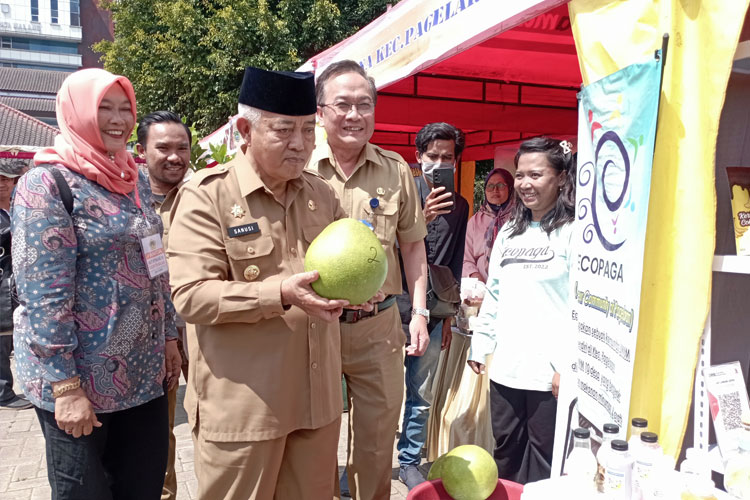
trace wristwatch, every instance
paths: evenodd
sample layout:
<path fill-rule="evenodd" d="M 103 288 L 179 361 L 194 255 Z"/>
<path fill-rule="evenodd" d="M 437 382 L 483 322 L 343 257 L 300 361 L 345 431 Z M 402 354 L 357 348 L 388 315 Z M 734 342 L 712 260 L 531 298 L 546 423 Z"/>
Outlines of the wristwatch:
<path fill-rule="evenodd" d="M 430 313 L 428 309 L 424 308 L 413 307 L 411 312 L 413 317 L 415 315 L 420 315 L 424 317 L 429 322 L 430 317 Z"/>

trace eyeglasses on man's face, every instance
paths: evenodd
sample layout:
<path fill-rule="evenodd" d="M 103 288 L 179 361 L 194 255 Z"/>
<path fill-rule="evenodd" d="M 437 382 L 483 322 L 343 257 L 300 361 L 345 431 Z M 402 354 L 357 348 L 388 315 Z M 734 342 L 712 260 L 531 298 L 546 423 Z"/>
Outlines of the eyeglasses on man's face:
<path fill-rule="evenodd" d="M 507 184 L 500 182 L 502 183 L 498 183 L 494 184 L 489 183 L 485 186 L 487 191 L 500 190 L 507 188 Z"/>
<path fill-rule="evenodd" d="M 374 112 L 374 104 L 371 102 L 351 103 L 344 101 L 339 101 L 332 103 L 324 104 L 321 106 L 331 108 L 337 115 L 346 115 L 353 109 L 361 115 L 368 115 Z"/>

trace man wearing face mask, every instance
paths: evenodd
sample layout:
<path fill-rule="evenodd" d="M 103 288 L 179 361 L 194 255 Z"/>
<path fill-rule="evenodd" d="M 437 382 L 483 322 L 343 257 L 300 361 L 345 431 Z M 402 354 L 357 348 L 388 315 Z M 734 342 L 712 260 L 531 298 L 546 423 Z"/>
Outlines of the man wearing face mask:
<path fill-rule="evenodd" d="M 422 201 L 424 217 L 427 222 L 427 235 L 424 240 L 428 263 L 450 267 L 456 281 L 460 282 L 469 209 L 467 201 L 457 193 L 446 193 L 444 187 L 434 187 L 435 168 L 451 168 L 454 172 L 464 147 L 464 138 L 462 133 L 452 125 L 443 122 L 428 124 L 419 131 L 415 140 L 417 162 L 421 165 L 423 176 L 415 178 L 417 189 Z M 400 439 L 397 446 L 399 453 L 399 478 L 410 490 L 425 480 L 418 468 L 421 461 L 421 451 L 425 442 L 429 410 L 434 396 L 430 390 L 438 362 L 440 351 L 449 347 L 451 339 L 451 319 L 431 319 L 428 325 L 430 341 L 423 357 L 405 357 L 405 374 L 406 396 Z M 408 315 L 404 315 L 411 303 L 408 292 L 404 292 L 398 299 L 404 329 L 408 332 Z M 408 289 L 404 281 L 404 290 Z"/>

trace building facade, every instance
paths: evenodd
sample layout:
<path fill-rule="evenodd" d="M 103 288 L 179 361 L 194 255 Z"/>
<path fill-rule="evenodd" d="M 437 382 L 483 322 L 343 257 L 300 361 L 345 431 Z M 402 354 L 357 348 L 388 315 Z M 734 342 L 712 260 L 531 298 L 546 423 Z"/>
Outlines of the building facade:
<path fill-rule="evenodd" d="M 74 71 L 82 67 L 82 56 L 79 47 L 82 41 L 81 0 L 0 0 L 0 66 L 7 67 L 65 71 Z"/>

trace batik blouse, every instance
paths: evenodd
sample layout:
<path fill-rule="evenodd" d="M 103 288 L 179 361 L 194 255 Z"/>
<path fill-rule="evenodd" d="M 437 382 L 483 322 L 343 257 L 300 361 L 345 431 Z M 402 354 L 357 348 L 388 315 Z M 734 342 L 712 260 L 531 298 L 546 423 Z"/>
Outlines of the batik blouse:
<path fill-rule="evenodd" d="M 112 193 L 100 185 L 60 165 L 44 165 L 32 169 L 21 178 L 17 186 L 12 210 L 13 262 L 20 304 L 14 315 L 14 341 L 17 375 L 29 400 L 43 410 L 54 411 L 51 383 L 77 376 L 96 412 L 113 412 L 137 406 L 162 395 L 165 372 L 164 338 L 176 337 L 173 306 L 169 298 L 169 281 L 167 272 L 150 279 L 141 248 L 141 238 L 162 231 L 160 216 L 154 211 L 147 177 L 140 174 L 136 191 L 128 195 Z M 72 216 L 67 213 L 51 172 L 52 168 L 60 169 L 74 197 Z"/>

